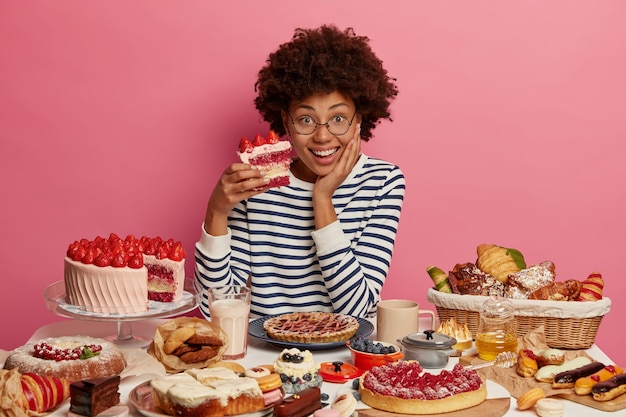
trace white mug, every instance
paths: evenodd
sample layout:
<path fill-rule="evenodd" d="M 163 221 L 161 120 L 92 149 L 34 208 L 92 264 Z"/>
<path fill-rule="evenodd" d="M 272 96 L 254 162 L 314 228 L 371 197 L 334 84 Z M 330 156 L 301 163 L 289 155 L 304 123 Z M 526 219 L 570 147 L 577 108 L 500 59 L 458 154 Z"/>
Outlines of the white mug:
<path fill-rule="evenodd" d="M 434 311 L 428 310 L 420 310 L 417 302 L 409 300 L 396 299 L 378 301 L 377 310 L 377 340 L 389 343 L 397 344 L 398 340 L 412 333 L 419 332 L 419 316 L 423 314 L 429 315 L 431 319 L 431 325 L 427 330 L 434 330 L 435 320 L 435 315 Z"/>

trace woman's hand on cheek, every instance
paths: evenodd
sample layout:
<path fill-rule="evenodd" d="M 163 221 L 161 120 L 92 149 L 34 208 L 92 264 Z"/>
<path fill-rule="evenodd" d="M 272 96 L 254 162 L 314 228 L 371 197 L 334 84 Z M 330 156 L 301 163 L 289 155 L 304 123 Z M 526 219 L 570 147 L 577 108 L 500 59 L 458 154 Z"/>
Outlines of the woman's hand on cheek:
<path fill-rule="evenodd" d="M 352 170 L 360 155 L 360 147 L 361 143 L 360 132 L 360 126 L 358 126 L 353 137 L 346 146 L 339 160 L 331 173 L 323 177 L 318 178 L 315 185 L 315 190 L 317 191 L 324 192 L 331 196 L 341 183 L 345 180 Z"/>

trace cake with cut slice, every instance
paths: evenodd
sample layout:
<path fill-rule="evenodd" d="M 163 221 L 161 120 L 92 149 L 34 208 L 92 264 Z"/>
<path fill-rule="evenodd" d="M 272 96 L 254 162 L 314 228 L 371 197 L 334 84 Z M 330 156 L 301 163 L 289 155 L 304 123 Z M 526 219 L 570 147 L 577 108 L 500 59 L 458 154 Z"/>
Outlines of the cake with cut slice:
<path fill-rule="evenodd" d="M 70 385 L 70 411 L 78 415 L 89 417 L 93 417 L 114 406 L 120 402 L 120 395 L 119 390 L 120 378 L 119 374 L 114 376 L 78 381 L 75 382 Z"/>
<path fill-rule="evenodd" d="M 112 232 L 108 238 L 98 237 L 92 240 L 82 239 L 70 244 L 65 256 L 64 281 L 68 303 L 91 312 L 106 314 L 124 314 L 145 312 L 148 308 L 148 301 L 171 302 L 181 299 L 183 294 L 185 274 L 184 268 L 185 252 L 181 242 L 177 242 L 172 239 L 164 240 L 159 237 L 152 238 L 146 237 L 136 238 L 129 234 L 124 240 Z"/>
<path fill-rule="evenodd" d="M 265 177 L 270 180 L 268 187 L 276 187 L 290 184 L 289 175 L 289 168 L 292 161 L 291 156 L 292 144 L 287 141 L 281 141 L 278 136 L 274 131 L 270 131 L 266 138 L 259 134 L 257 134 L 252 142 L 246 137 L 241 138 L 237 154 L 241 161 L 255 166 L 257 169 L 265 171 Z"/>

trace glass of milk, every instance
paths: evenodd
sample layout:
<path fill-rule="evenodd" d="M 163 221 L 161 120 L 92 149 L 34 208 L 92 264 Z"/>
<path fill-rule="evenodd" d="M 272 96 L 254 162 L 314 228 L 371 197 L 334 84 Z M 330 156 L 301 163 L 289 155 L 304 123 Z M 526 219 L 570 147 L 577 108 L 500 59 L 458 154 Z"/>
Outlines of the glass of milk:
<path fill-rule="evenodd" d="M 247 352 L 247 341 L 250 310 L 250 290 L 247 286 L 239 285 L 229 285 L 231 286 L 211 287 L 207 289 L 207 300 L 209 305 L 210 321 L 218 325 L 228 335 L 228 343 L 227 348 L 223 355 L 223 359 L 231 360 L 244 358 Z"/>

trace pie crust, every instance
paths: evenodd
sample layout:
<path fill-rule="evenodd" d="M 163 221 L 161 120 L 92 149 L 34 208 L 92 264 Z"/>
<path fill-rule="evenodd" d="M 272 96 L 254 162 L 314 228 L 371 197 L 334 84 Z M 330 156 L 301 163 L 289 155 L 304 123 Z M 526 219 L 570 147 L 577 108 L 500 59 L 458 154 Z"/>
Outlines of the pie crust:
<path fill-rule="evenodd" d="M 296 312 L 284 314 L 267 319 L 263 325 L 268 337 L 278 340 L 290 342 L 305 343 L 328 343 L 346 341 L 350 339 L 357 331 L 359 327 L 359 323 L 354 317 L 342 314 L 323 312 Z"/>

